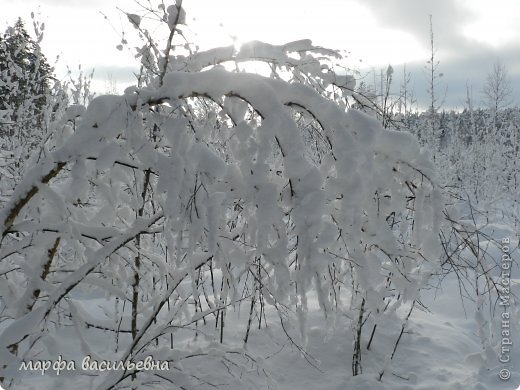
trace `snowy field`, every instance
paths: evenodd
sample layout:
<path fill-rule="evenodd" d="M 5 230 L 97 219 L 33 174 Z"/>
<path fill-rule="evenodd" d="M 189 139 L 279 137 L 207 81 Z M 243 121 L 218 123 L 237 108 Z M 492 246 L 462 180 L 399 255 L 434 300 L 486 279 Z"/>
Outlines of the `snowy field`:
<path fill-rule="evenodd" d="M 362 354 L 363 373 L 353 378 L 351 372 L 353 338 L 350 319 L 336 311 L 331 318 L 324 319 L 315 294 L 309 293 L 309 311 L 307 319 L 307 339 L 304 349 L 298 328 L 282 328 L 278 314 L 269 305 L 260 330 L 253 325 L 246 347 L 243 342 L 248 314 L 248 305 L 238 305 L 228 311 L 223 335 L 229 359 L 227 365 L 220 360 L 224 352 L 213 334 L 214 320 L 205 325 L 200 322 L 197 333 L 179 331 L 175 336 L 175 343 L 180 349 L 169 350 L 169 355 L 178 353 L 183 371 L 171 372 L 177 383 L 185 374 L 197 379 L 198 385 L 185 388 L 202 389 L 220 388 L 235 390 L 252 389 L 395 390 L 458 390 L 516 390 L 520 383 L 520 348 L 514 347 L 520 342 L 520 323 L 514 319 L 506 326 L 510 331 L 506 338 L 512 342 L 510 353 L 500 354 L 503 343 L 501 332 L 506 329 L 501 321 L 502 313 L 509 312 L 512 319 L 517 318 L 519 308 L 515 305 L 502 307 L 497 300 L 482 301 L 480 312 L 471 290 L 471 282 L 459 280 L 453 272 L 446 277 L 432 277 L 428 286 L 421 291 L 419 302 L 406 324 L 405 331 L 396 349 L 394 358 L 389 361 L 409 306 L 398 309 L 399 315 L 385 317 L 371 345 L 370 351 L 363 347 Z M 94 371 L 79 371 L 80 361 L 87 355 L 103 360 L 117 360 L 119 355 L 114 353 L 115 341 L 103 330 L 92 330 L 83 334 L 72 326 L 44 343 L 48 349 L 39 356 L 41 360 L 52 359 L 65 351 L 64 360 L 75 360 L 77 370 L 63 370 L 58 377 L 51 368 L 46 373 L 26 371 L 14 389 L 96 389 L 101 378 L 91 375 Z M 77 309 L 83 312 L 82 318 L 90 318 L 93 322 L 109 327 L 111 322 L 106 318 L 106 310 L 113 302 L 102 297 L 75 294 Z M 483 231 L 499 242 L 505 237 L 513 237 L 515 232 L 505 224 L 488 224 Z M 481 246 L 489 249 L 488 255 L 499 259 L 504 253 L 499 246 L 483 239 Z M 519 279 L 511 278 L 511 296 L 520 295 Z M 508 380 L 499 379 L 504 368 L 512 374 Z M 508 248 L 516 248 L 519 242 L 513 238 Z M 511 257 L 518 262 L 518 249 L 512 251 Z M 500 273 L 496 268 L 491 271 L 498 282 Z M 144 383 L 141 388 L 154 388 L 152 383 Z M 512 274 L 519 272 L 516 262 Z M 500 363 L 507 356 L 508 363 Z"/>
<path fill-rule="evenodd" d="M 381 356 L 392 352 L 401 323 L 398 319 L 385 321 L 385 329 L 373 340 L 372 352 L 363 350 L 364 373 L 353 378 L 351 374 L 352 333 L 347 322 L 339 316 L 332 321 L 329 329 L 324 328 L 322 314 L 316 307 L 309 313 L 308 326 L 307 361 L 299 350 L 289 342 L 283 333 L 275 314 L 267 313 L 269 327 L 260 331 L 254 329 L 244 350 L 242 340 L 246 329 L 232 325 L 244 322 L 231 320 L 247 314 L 230 311 L 225 336 L 226 344 L 240 354 L 248 352 L 262 362 L 260 367 L 248 365 L 246 360 L 237 357 L 236 362 L 243 367 L 230 369 L 233 375 L 221 375 L 227 368 L 207 357 L 186 359 L 183 363 L 184 369 L 201 379 L 201 384 L 193 389 L 210 389 L 215 387 L 202 383 L 209 381 L 224 389 L 267 389 L 274 388 L 291 390 L 310 389 L 337 390 L 410 390 L 414 389 L 427 390 L 445 389 L 450 390 L 516 390 L 520 383 L 520 348 L 512 348 L 511 363 L 506 365 L 499 363 L 496 344 L 491 353 L 485 354 L 478 334 L 479 330 L 475 317 L 476 309 L 475 303 L 468 300 L 461 301 L 457 278 L 449 277 L 442 281 L 441 287 L 423 291 L 421 301 L 429 310 L 419 309 L 414 311 L 394 357 L 381 381 L 377 379 L 385 363 Z M 71 371 L 63 371 L 58 379 L 51 370 L 45 374 L 26 372 L 23 383 L 12 388 L 19 389 L 95 389 L 99 380 Z M 71 328 L 70 334 L 61 334 L 55 351 L 79 351 L 76 334 Z M 110 341 L 99 331 L 96 336 L 99 346 L 106 345 L 104 359 L 110 359 Z M 198 341 L 188 337 L 184 343 L 205 346 L 209 341 L 200 335 Z M 511 378 L 507 381 L 499 380 L 499 373 L 505 366 L 511 371 Z M 493 336 L 495 343 L 499 342 L 498 323 L 494 323 Z M 518 344 L 518 322 L 512 328 L 513 339 Z M 95 314 L 98 302 L 85 302 Z M 82 357 L 69 355 L 68 360 L 76 359 L 78 367 Z M 49 352 L 54 350 L 49 345 Z"/>

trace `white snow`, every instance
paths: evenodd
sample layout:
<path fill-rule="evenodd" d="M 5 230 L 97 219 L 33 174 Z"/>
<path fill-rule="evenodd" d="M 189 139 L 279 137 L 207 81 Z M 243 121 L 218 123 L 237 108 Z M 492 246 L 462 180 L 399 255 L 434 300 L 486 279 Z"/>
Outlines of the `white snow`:
<path fill-rule="evenodd" d="M 281 389 L 498 389 L 520 380 L 520 350 L 511 351 L 511 383 L 498 379 L 504 325 L 491 299 L 501 299 L 495 291 L 482 296 L 482 288 L 497 285 L 504 274 L 493 262 L 504 257 L 497 243 L 506 234 L 510 239 L 507 253 L 517 259 L 518 240 L 508 221 L 467 220 L 459 205 L 451 207 L 464 230 L 457 231 L 443 216 L 444 200 L 430 156 L 409 133 L 386 130 L 372 117 L 331 100 L 319 87 L 355 88 L 353 77 L 334 73 L 314 55 L 338 56 L 303 39 L 282 46 L 250 41 L 239 49 L 221 48 L 187 57 L 175 57 L 163 81 L 141 88 L 128 88 L 122 96 L 108 95 L 95 98 L 87 108 L 72 106 L 58 125 L 69 135 L 63 144 L 44 155 L 40 164 L 30 168 L 0 212 L 1 243 L 0 372 L 18 388 L 110 388 L 129 385 L 126 371 L 49 373 L 19 372 L 21 360 L 55 359 L 57 353 L 78 361 L 85 357 L 133 362 L 150 357 L 169 361 L 170 371 L 140 370 L 134 387 L 171 388 L 171 380 L 180 388 Z M 291 82 L 228 69 L 218 64 L 228 60 L 274 62 L 292 72 Z M 511 308 L 513 315 L 507 340 L 518 341 L 517 279 L 511 277 Z M 186 21 L 179 2 L 166 9 L 169 28 Z M 300 112 L 315 130 L 312 136 L 305 135 L 297 119 Z M 147 55 L 158 48 L 143 47 L 143 64 L 155 69 L 154 57 Z M 440 234 L 466 235 L 454 244 L 441 245 Z M 479 227 L 491 237 L 475 238 L 469 229 Z M 142 23 L 138 15 L 127 15 L 136 29 Z M 459 263 L 444 255 L 453 249 Z M 356 366 L 354 347 L 359 343 L 359 358 Z M 458 273 L 445 271 L 450 265 L 459 267 Z"/>

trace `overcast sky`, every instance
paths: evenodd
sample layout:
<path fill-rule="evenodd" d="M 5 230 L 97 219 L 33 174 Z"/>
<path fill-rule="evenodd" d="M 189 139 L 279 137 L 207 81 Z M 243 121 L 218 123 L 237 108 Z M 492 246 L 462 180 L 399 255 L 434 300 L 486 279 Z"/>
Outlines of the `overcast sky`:
<path fill-rule="evenodd" d="M 480 104 L 482 86 L 495 61 L 500 60 L 507 66 L 515 91 L 514 104 L 520 104 L 520 0 L 282 0 L 184 0 L 188 23 L 202 46 L 229 45 L 234 37 L 240 42 L 257 39 L 280 44 L 296 39 L 311 38 L 315 44 L 348 51 L 351 64 L 365 71 L 374 68 L 377 72 L 391 64 L 395 71 L 395 93 L 397 91 L 403 63 L 412 73 L 415 92 L 422 106 L 427 106 L 425 65 L 429 55 L 429 14 L 433 14 L 433 24 L 439 69 L 444 75 L 438 88 L 441 96 L 448 87 L 444 108 L 461 108 L 464 104 L 466 83 L 472 86 L 475 103 Z M 132 30 L 123 14 L 117 8 L 135 13 L 139 8 L 133 0 L 22 0 L 0 0 L 0 26 L 2 31 L 20 15 L 31 27 L 30 14 L 33 10 L 46 25 L 43 49 L 50 61 L 60 54 L 57 70 L 58 76 L 63 75 L 66 64 L 75 70 L 80 63 L 84 69 L 95 67 L 96 89 L 104 91 L 109 75 L 115 79 L 119 88 L 132 83 L 136 61 L 130 51 L 117 51 L 122 29 Z M 366 81 L 372 82 L 373 78 L 369 76 Z"/>

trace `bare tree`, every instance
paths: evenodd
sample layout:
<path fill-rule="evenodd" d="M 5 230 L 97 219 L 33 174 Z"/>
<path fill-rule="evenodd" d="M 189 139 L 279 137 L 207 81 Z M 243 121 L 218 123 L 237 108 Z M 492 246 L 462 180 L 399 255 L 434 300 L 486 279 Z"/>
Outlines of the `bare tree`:
<path fill-rule="evenodd" d="M 486 82 L 482 91 L 484 104 L 495 112 L 495 118 L 497 111 L 506 107 L 512 103 L 512 93 L 513 95 L 512 83 L 505 65 L 498 59 L 494 64 L 491 72 L 487 75 Z"/>
<path fill-rule="evenodd" d="M 412 78 L 411 73 L 407 71 L 406 63 L 403 67 L 403 77 L 402 82 L 400 86 L 399 109 L 399 113 L 404 115 L 406 118 L 412 111 L 414 106 L 417 102 L 413 88 L 412 83 Z"/>
<path fill-rule="evenodd" d="M 435 46 L 433 24 L 433 16 L 429 14 L 430 42 L 430 57 L 427 62 L 428 76 L 428 85 L 427 92 L 430 98 L 430 105 L 429 110 L 432 115 L 436 113 L 441 107 L 444 102 L 445 96 L 443 98 L 440 102 L 437 93 L 437 88 L 439 83 L 439 79 L 443 77 L 443 73 L 440 73 L 438 68 L 439 68 L 440 61 L 436 57 L 437 50 Z"/>
<path fill-rule="evenodd" d="M 430 52 L 430 56 L 427 62 L 427 80 L 428 84 L 427 91 L 430 99 L 428 112 L 429 112 L 430 119 L 429 134 L 419 135 L 420 138 L 424 138 L 429 145 L 436 145 L 435 148 L 438 148 L 440 143 L 439 140 L 440 135 L 437 134 L 438 130 L 437 122 L 438 122 L 437 114 L 443 104 L 447 94 L 447 86 L 444 92 L 444 95 L 440 101 L 437 92 L 443 73 L 439 72 L 439 66 L 440 62 L 436 57 L 437 52 L 434 39 L 433 20 L 433 16 L 429 14 Z"/>

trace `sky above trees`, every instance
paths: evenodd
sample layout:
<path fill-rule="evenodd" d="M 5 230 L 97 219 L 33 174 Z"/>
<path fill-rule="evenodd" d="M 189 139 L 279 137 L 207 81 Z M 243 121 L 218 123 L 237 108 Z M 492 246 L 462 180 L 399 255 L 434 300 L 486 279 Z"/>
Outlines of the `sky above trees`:
<path fill-rule="evenodd" d="M 309 37 L 316 44 L 351 52 L 349 65 L 366 71 L 384 69 L 390 63 L 395 69 L 395 88 L 397 92 L 404 62 L 412 73 L 419 102 L 427 106 L 425 65 L 429 55 L 429 28 L 428 15 L 432 14 L 439 69 L 444 75 L 439 88 L 448 90 L 444 108 L 463 107 L 467 84 L 472 85 L 475 103 L 479 104 L 482 98 L 481 91 L 488 73 L 492 71 L 494 61 L 501 60 L 511 76 L 514 93 L 513 103 L 520 102 L 520 47 L 520 3 L 515 0 L 500 0 L 500 7 L 490 0 L 439 0 L 434 2 L 425 0 L 345 0 L 299 1 L 253 0 L 249 1 L 227 0 L 185 0 L 184 4 L 192 31 L 198 33 L 198 41 L 202 47 L 230 44 L 234 40 L 238 43 L 254 39 L 278 43 Z M 116 8 L 136 12 L 139 8 L 134 0 L 29 0 L 22 2 L 11 0 L 0 0 L 1 9 L 0 26 L 2 30 L 19 16 L 29 20 L 31 12 L 40 13 L 39 19 L 46 23 L 46 34 L 43 44 L 44 50 L 51 62 L 60 53 L 61 57 L 58 73 L 65 73 L 65 64 L 75 69 L 79 63 L 85 69 L 95 67 L 96 87 L 104 92 L 109 76 L 116 80 L 120 88 L 132 82 L 136 63 L 131 52 L 117 50 L 121 31 L 132 32 L 125 16 Z M 367 82 L 372 82 L 372 76 L 367 76 Z"/>

